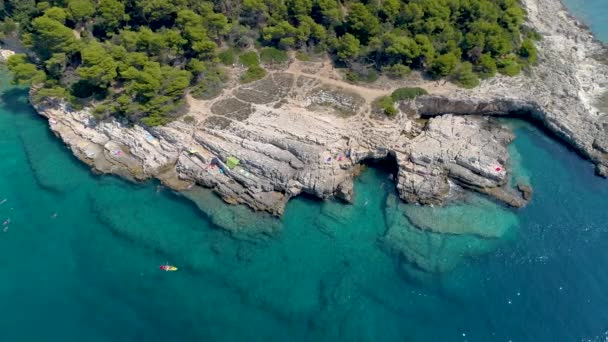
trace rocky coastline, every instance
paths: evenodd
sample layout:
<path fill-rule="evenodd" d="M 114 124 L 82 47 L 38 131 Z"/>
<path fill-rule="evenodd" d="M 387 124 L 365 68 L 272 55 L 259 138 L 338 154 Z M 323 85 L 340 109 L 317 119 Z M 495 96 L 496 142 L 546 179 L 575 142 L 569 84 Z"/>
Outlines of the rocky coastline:
<path fill-rule="evenodd" d="M 517 115 L 540 123 L 595 164 L 598 175 L 608 177 L 608 115 L 595 104 L 608 89 L 608 49 L 599 42 L 555 0 L 522 0 L 528 14 L 528 25 L 544 37 L 538 43 L 539 63 L 526 74 L 515 77 L 500 76 L 484 81 L 478 88 L 467 90 L 415 78 L 396 84 L 365 88 L 342 82 L 328 61 L 310 62 L 291 61 L 290 65 L 254 83 L 229 87 L 217 98 L 205 101 L 189 98 L 190 111 L 182 118 L 162 127 L 147 127 L 132 125 L 113 119 L 97 122 L 88 109 L 72 110 L 65 103 L 49 101 L 33 104 L 37 112 L 48 118 L 50 128 L 72 151 L 77 157 L 99 172 L 113 174 L 136 181 L 157 178 L 167 186 L 184 194 L 202 207 L 206 199 L 196 195 L 198 187 L 210 188 L 228 203 L 246 205 L 253 209 L 281 215 L 288 199 L 303 193 L 322 198 L 336 197 L 348 202 L 353 199 L 353 180 L 361 163 L 369 159 L 394 158 L 399 172 L 394 176 L 399 197 L 409 203 L 441 204 L 465 190 L 480 192 L 513 207 L 523 207 L 531 197 L 529 183 L 510 184 L 508 146 L 514 134 L 495 120 L 494 116 Z M 398 87 L 421 86 L 431 94 L 399 104 L 399 114 L 393 119 L 382 118 L 374 112 L 374 100 Z"/>

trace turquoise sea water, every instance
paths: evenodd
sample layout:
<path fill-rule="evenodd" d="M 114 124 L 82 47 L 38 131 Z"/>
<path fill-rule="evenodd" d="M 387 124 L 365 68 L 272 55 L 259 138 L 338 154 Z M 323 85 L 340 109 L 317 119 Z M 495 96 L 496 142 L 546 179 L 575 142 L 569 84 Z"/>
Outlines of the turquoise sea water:
<path fill-rule="evenodd" d="M 357 179 L 355 205 L 298 198 L 289 203 L 278 235 L 235 238 L 213 224 L 219 211 L 227 217 L 234 209 L 207 195 L 209 217 L 184 198 L 158 187 L 156 183 L 132 184 L 113 177 L 92 175 L 48 130 L 45 121 L 37 116 L 26 103 L 25 91 L 4 86 L 0 106 L 0 203 L 0 221 L 11 220 L 0 229 L 0 341 L 333 341 L 605 341 L 608 337 L 608 210 L 608 182 L 593 175 L 593 166 L 554 140 L 526 123 L 512 122 L 518 136 L 511 148 L 516 177 L 528 180 L 535 189 L 534 199 L 526 209 L 512 212 L 474 195 L 458 205 L 440 209 L 405 205 L 396 200 L 388 168 L 376 164 Z M 181 268 L 176 273 L 160 273 L 157 266 L 168 262 Z"/>

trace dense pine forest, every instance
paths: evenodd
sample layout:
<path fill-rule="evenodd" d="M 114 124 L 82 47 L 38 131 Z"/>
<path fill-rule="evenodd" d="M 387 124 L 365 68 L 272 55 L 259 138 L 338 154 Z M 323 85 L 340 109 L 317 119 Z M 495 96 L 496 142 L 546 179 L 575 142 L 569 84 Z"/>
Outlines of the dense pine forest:
<path fill-rule="evenodd" d="M 514 76 L 537 59 L 533 41 L 538 36 L 523 26 L 525 12 L 516 0 L 218 0 L 214 1 L 182 0 L 0 0 L 1 29 L 5 37 L 18 37 L 29 53 L 12 56 L 7 63 L 16 83 L 33 83 L 36 101 L 46 98 L 65 98 L 75 106 L 95 104 L 95 116 L 102 117 L 116 115 L 154 125 L 166 123 L 184 107 L 186 92 L 205 98 L 218 93 L 226 79 L 223 65 L 242 64 L 248 68 L 240 81 L 247 82 L 263 77 L 266 72 L 258 61 L 281 62 L 287 59 L 285 51 L 296 50 L 301 57 L 327 52 L 338 66 L 347 68 L 346 78 L 354 82 L 375 79 L 379 72 L 395 78 L 403 77 L 413 70 L 419 70 L 431 78 L 447 78 L 464 87 L 475 87 L 481 78 L 491 77 L 497 72 Z"/>

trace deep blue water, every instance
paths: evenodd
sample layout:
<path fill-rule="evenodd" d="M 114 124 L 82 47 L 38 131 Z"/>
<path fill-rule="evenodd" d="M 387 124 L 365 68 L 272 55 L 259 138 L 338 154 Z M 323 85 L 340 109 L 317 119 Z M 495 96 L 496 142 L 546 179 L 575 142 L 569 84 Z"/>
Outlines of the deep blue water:
<path fill-rule="evenodd" d="M 132 184 L 110 176 L 93 176 L 48 130 L 46 123 L 27 106 L 24 91 L 4 86 L 0 111 L 0 203 L 0 221 L 11 220 L 5 233 L 0 226 L 0 341 L 338 341 L 607 341 L 608 327 L 608 181 L 594 176 L 592 165 L 536 128 L 521 122 L 511 122 L 518 136 L 511 148 L 515 177 L 528 180 L 535 190 L 533 200 L 527 208 L 515 212 L 473 195 L 463 204 L 440 208 L 409 206 L 396 201 L 392 182 L 383 168 L 370 168 L 357 179 L 355 205 L 298 198 L 291 201 L 282 220 L 271 223 L 283 227 L 276 236 L 233 237 L 216 225 L 243 214 L 243 209 L 229 207 L 207 192 L 200 193 L 207 203 L 204 214 L 183 197 L 158 187 L 156 183 Z M 175 273 L 158 272 L 158 265 L 168 262 L 181 268 Z M 429 231 L 412 227 L 412 220 L 427 226 Z M 597 2 L 598 10 L 586 9 L 590 15 L 608 6 Z M 461 234 L 437 232 L 448 226 Z M 253 215 L 248 217 L 266 224 L 267 218 Z"/>

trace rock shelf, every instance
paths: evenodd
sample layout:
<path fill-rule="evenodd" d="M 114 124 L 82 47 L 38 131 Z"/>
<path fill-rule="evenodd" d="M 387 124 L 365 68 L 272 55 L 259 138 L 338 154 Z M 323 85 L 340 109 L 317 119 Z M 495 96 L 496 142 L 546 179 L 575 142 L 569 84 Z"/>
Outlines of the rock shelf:
<path fill-rule="evenodd" d="M 241 204 L 277 215 L 281 214 L 289 198 L 305 193 L 321 198 L 337 197 L 349 202 L 353 195 L 353 179 L 360 163 L 368 159 L 394 157 L 398 165 L 396 184 L 400 198 L 406 201 L 440 205 L 456 191 L 464 188 L 482 193 L 514 207 L 525 206 L 532 191 L 527 184 L 509 184 L 509 157 L 507 146 L 515 136 L 492 117 L 517 114 L 539 122 L 595 164 L 599 175 L 608 176 L 608 115 L 595 105 L 607 93 L 608 67 L 600 56 L 608 56 L 608 50 L 600 43 L 555 0 L 522 0 L 528 15 L 528 25 L 544 37 L 538 42 L 539 62 L 529 73 L 515 77 L 496 76 L 470 91 L 414 77 L 397 85 L 377 84 L 368 88 L 349 84 L 340 80 L 327 61 L 317 63 L 317 69 L 294 60 L 286 70 L 272 72 L 262 80 L 228 89 L 215 99 L 203 101 L 189 98 L 189 120 L 181 119 L 162 127 L 129 126 L 114 119 L 96 122 L 88 109 L 76 111 L 59 102 L 35 103 L 36 111 L 49 119 L 50 128 L 70 147 L 76 156 L 100 172 L 111 173 L 133 180 L 157 178 L 175 190 L 185 191 L 196 186 L 211 188 L 228 203 Z M 430 94 L 399 105 L 399 114 L 393 119 L 382 118 L 372 113 L 372 101 L 397 87 L 418 86 L 427 89 Z M 228 157 L 236 157 L 240 163 L 230 169 L 226 163 Z"/>

